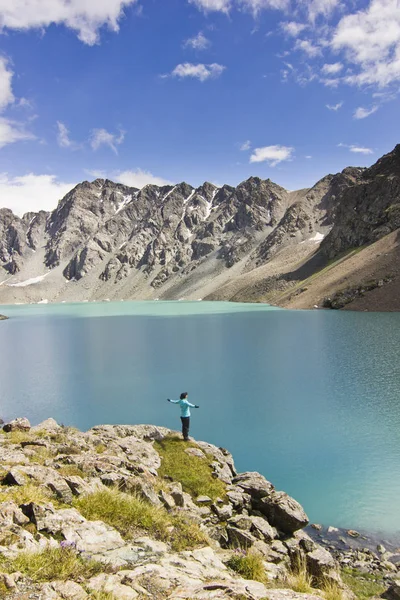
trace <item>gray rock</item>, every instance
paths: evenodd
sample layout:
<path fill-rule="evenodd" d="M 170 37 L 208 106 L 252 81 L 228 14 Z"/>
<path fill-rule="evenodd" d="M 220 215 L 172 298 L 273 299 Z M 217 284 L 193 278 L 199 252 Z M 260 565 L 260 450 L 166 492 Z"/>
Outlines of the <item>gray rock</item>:
<path fill-rule="evenodd" d="M 252 534 L 248 531 L 237 528 L 233 526 L 227 526 L 226 529 L 230 545 L 237 548 L 248 548 L 253 545 L 257 538 Z"/>
<path fill-rule="evenodd" d="M 188 454 L 194 456 L 196 456 L 203 459 L 205 456 L 204 452 L 198 448 L 186 448 L 185 451 Z"/>
<path fill-rule="evenodd" d="M 28 481 L 28 477 L 17 467 L 10 469 L 10 470 L 6 475 L 4 478 L 4 482 L 9 485 L 14 485 L 21 486 L 25 485 Z"/>
<path fill-rule="evenodd" d="M 159 499 L 164 506 L 167 510 L 171 510 L 176 507 L 175 503 L 174 498 L 169 494 L 163 490 L 161 490 L 158 495 Z"/>
<path fill-rule="evenodd" d="M 220 521 L 226 521 L 231 518 L 233 513 L 233 509 L 231 504 L 225 504 L 219 505 L 214 503 L 211 507 L 212 510 L 217 516 Z"/>
<path fill-rule="evenodd" d="M 253 502 L 260 500 L 271 493 L 274 489 L 274 486 L 269 482 L 260 474 L 256 472 L 246 472 L 237 476 L 233 479 L 233 483 L 238 487 L 251 496 Z"/>
<path fill-rule="evenodd" d="M 299 529 L 305 527 L 308 523 L 308 518 L 300 504 L 284 492 L 271 491 L 269 495 L 262 497 L 258 505 L 259 510 L 266 516 L 270 524 L 282 532 L 290 534 Z"/>
<path fill-rule="evenodd" d="M 384 593 L 382 593 L 381 597 L 386 599 L 387 600 L 400 600 L 400 579 L 394 581 Z"/>
<path fill-rule="evenodd" d="M 329 552 L 325 548 L 319 547 L 311 552 L 306 554 L 306 562 L 309 573 L 317 579 L 317 581 L 321 582 L 325 579 L 329 579 L 333 577 L 334 580 L 339 579 L 338 574 L 338 564 Z"/>
<path fill-rule="evenodd" d="M 70 487 L 63 478 L 55 481 L 47 481 L 47 485 L 52 492 L 56 495 L 56 497 L 66 504 L 72 504 L 73 495 Z"/>
<path fill-rule="evenodd" d="M 239 512 L 246 509 L 250 508 L 251 504 L 251 498 L 250 494 L 245 493 L 240 487 L 236 486 L 230 486 L 227 490 L 227 497 L 229 501 L 232 505 L 234 510 Z"/>
<path fill-rule="evenodd" d="M 26 432 L 30 430 L 31 426 L 29 420 L 26 418 L 16 418 L 3 426 L 3 430 L 6 432 L 17 431 L 22 431 Z"/>
<path fill-rule="evenodd" d="M 138 593 L 130 587 L 125 585 L 121 584 L 118 576 L 103 573 L 91 578 L 88 583 L 88 589 L 92 591 L 101 592 L 112 594 L 120 600 L 134 600 L 138 597 Z"/>
<path fill-rule="evenodd" d="M 50 434 L 60 433 L 63 429 L 53 418 L 49 418 L 30 429 L 35 433 L 40 432 L 46 432 Z"/>
<path fill-rule="evenodd" d="M 54 581 L 54 582 L 46 584 L 42 588 L 41 593 L 45 599 L 58 598 L 65 600 L 84 600 L 88 598 L 88 595 L 85 591 L 80 585 L 73 581 Z M 53 591 L 57 596 L 51 596 Z"/>
<path fill-rule="evenodd" d="M 103 488 L 103 484 L 102 484 L 100 479 L 93 479 L 88 481 L 79 476 L 69 476 L 64 478 L 71 491 L 74 496 L 88 495 Z"/>
<path fill-rule="evenodd" d="M 250 516 L 251 524 L 251 532 L 257 537 L 265 541 L 271 541 L 277 537 L 278 533 L 276 529 L 270 525 L 266 519 L 261 517 L 255 516 Z"/>
<path fill-rule="evenodd" d="M 0 504 L 0 526 L 3 527 L 7 526 L 11 526 L 15 524 L 21 526 L 25 525 L 29 522 L 29 518 L 25 516 L 21 509 L 12 501 L 7 501 Z"/>
<path fill-rule="evenodd" d="M 212 500 L 209 496 L 203 495 L 201 495 L 196 498 L 196 502 L 199 504 L 211 504 Z"/>
<path fill-rule="evenodd" d="M 228 524 L 228 525 L 239 528 L 240 529 L 250 531 L 253 525 L 253 521 L 250 517 L 243 515 L 236 515 L 229 519 Z"/>

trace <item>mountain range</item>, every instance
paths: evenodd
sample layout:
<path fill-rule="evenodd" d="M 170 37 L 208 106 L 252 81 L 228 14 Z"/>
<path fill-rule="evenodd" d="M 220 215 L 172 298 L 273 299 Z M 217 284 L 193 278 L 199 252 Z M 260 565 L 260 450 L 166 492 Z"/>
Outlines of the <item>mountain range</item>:
<path fill-rule="evenodd" d="M 27 213 L 21 218 L 5 207 L 0 210 L 0 303 L 156 299 L 260 301 L 293 308 L 325 307 L 364 310 L 400 310 L 400 144 L 380 159 L 370 168 L 348 167 L 339 173 L 327 175 L 309 189 L 289 191 L 271 181 L 252 177 L 235 187 L 227 185 L 220 187 L 207 182 L 196 189 L 184 182 L 173 186 L 146 185 L 141 190 L 103 179 L 80 183 L 63 198 L 52 212 Z"/>

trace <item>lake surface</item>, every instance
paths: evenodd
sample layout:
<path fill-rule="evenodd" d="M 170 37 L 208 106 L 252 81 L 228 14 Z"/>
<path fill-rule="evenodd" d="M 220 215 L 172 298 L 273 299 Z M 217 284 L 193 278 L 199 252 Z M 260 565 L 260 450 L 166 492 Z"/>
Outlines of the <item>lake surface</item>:
<path fill-rule="evenodd" d="M 400 313 L 361 313 L 326 311 L 288 311 L 257 305 L 196 302 L 133 302 L 0 307 L 0 312 L 13 318 L 0 323 L 0 414 L 4 419 L 25 415 L 35 424 L 50 416 L 62 423 L 85 429 L 100 423 L 152 423 L 178 429 L 179 410 L 165 401 L 167 397 L 177 398 L 182 391 L 189 391 L 189 400 L 201 406 L 193 412 L 191 435 L 228 448 L 233 453 L 238 470 L 259 470 L 265 477 L 300 501 L 313 522 L 378 532 L 399 534 L 400 522 Z"/>

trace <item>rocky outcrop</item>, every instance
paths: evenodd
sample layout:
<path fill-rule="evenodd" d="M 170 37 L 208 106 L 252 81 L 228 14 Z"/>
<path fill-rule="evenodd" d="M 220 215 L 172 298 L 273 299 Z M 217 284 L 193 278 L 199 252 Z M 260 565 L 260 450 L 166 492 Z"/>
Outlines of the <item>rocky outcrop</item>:
<path fill-rule="evenodd" d="M 13 598 L 37 594 L 43 599 L 85 598 L 96 592 L 111 593 L 117 598 L 169 598 L 186 600 L 231 599 L 251 600 L 263 598 L 305 600 L 324 597 L 319 587 L 330 579 L 346 590 L 340 578 L 338 563 L 327 550 L 311 539 L 302 529 L 308 520 L 301 506 L 258 473 L 237 473 L 229 451 L 204 442 L 190 443 L 186 450 L 192 461 L 200 461 L 208 465 L 210 481 L 219 481 L 221 496 L 191 494 L 183 488 L 181 481 L 159 476 L 163 458 L 158 448 L 164 448 L 176 438 L 176 433 L 165 428 L 146 425 L 97 426 L 85 433 L 59 426 L 52 418 L 33 428 L 15 426 L 27 421 L 17 418 L 0 438 L 0 457 L 3 467 L 0 494 L 0 553 L 2 557 L 0 578 Z M 47 578 L 35 578 L 27 567 L 13 568 L 19 556 L 26 551 L 45 558 L 49 552 L 59 552 L 59 559 L 88 565 L 84 575 L 60 578 L 50 569 Z M 316 587 L 311 595 L 299 594 L 285 587 L 285 582 L 299 557 L 307 567 Z M 254 581 L 248 571 L 247 580 L 232 568 L 234 555 L 244 560 L 249 556 L 257 557 L 259 569 Z M 109 502 L 120 502 L 119 509 L 108 509 Z M 125 513 L 132 502 L 136 512 Z"/>
<path fill-rule="evenodd" d="M 357 182 L 343 190 L 337 209 L 334 223 L 332 230 L 321 246 L 322 251 L 330 258 L 350 249 L 372 243 L 400 227 L 400 145 L 397 145 L 394 150 L 377 161 L 371 168 L 363 170 Z"/>

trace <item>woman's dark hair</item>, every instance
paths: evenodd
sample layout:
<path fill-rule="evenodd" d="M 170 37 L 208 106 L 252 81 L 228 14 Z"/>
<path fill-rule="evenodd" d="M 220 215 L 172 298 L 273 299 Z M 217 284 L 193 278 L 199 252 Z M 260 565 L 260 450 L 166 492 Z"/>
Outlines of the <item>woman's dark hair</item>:
<path fill-rule="evenodd" d="M 185 399 L 188 395 L 188 393 L 186 392 L 182 393 L 181 392 L 180 398 L 181 400 Z"/>

